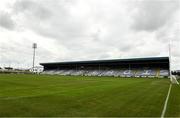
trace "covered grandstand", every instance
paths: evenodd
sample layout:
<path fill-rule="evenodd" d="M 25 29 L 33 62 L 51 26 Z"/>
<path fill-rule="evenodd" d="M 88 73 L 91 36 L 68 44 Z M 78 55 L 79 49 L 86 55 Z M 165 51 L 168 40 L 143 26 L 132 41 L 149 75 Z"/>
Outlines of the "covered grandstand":
<path fill-rule="evenodd" d="M 104 60 L 81 61 L 64 62 L 44 63 L 39 64 L 43 66 L 44 66 L 44 71 L 41 73 L 45 74 L 49 74 L 66 75 L 70 75 L 93 76 L 106 76 L 125 77 L 168 77 L 169 75 L 169 57 L 153 57 L 149 58 L 138 58 L 124 59 Z"/>

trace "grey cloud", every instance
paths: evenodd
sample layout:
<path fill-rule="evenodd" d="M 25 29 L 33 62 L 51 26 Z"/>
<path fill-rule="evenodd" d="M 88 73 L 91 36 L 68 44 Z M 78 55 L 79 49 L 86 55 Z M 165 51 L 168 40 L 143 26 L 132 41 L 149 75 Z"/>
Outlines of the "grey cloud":
<path fill-rule="evenodd" d="M 50 18 L 52 14 L 48 8 L 44 5 L 36 1 L 30 0 L 17 0 L 19 1 L 15 2 L 14 7 L 15 12 L 20 13 L 28 14 L 27 15 L 27 17 L 30 17 L 34 16 L 36 18 L 43 20 Z M 46 5 L 48 6 L 48 2 Z M 45 1 L 44 3 L 46 3 Z"/>
<path fill-rule="evenodd" d="M 5 12 L 0 12 L 0 26 L 9 30 L 13 30 L 15 27 L 15 22 L 13 21 L 12 17 L 9 13 Z"/>
<path fill-rule="evenodd" d="M 105 53 L 101 55 L 99 55 L 101 56 L 98 58 L 103 59 L 111 58 L 111 55 L 107 54 L 109 53 Z"/>
<path fill-rule="evenodd" d="M 18 12 L 23 12 L 29 9 L 32 9 L 33 11 L 32 7 L 33 8 L 35 4 L 36 7 L 36 3 L 32 2 L 34 1 L 26 0 L 19 0 L 15 2 L 14 7 Z"/>
<path fill-rule="evenodd" d="M 127 45 L 122 47 L 121 46 L 120 51 L 126 52 L 129 51 L 134 48 L 135 48 L 135 46 L 131 46 Z"/>
<path fill-rule="evenodd" d="M 37 1 L 33 0 L 18 0 L 14 5 L 14 10 L 22 17 L 23 17 L 24 24 L 23 27 L 30 29 L 34 32 L 45 37 L 48 37 L 59 40 L 67 39 L 68 37 L 69 41 L 71 38 L 72 40 L 76 38 L 81 36 L 84 30 L 82 21 L 80 21 L 71 16 L 69 6 L 71 6 L 71 4 L 75 4 L 75 2 L 71 0 L 54 0 L 53 2 L 50 0 L 41 0 Z"/>
<path fill-rule="evenodd" d="M 134 23 L 132 27 L 134 30 L 141 31 L 154 31 L 164 26 L 173 16 L 173 15 L 178 8 L 179 1 L 177 0 L 165 0 L 167 1 L 159 0 L 148 0 L 144 1 L 140 1 L 136 3 L 138 11 L 135 15 L 134 19 Z"/>

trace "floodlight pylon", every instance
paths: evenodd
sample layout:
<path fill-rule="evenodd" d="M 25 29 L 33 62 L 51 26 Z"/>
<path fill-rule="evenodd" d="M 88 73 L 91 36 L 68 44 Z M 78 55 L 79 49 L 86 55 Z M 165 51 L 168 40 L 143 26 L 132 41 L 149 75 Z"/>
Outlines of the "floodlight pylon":
<path fill-rule="evenodd" d="M 35 69 L 34 71 L 35 65 L 35 59 L 36 51 L 35 51 L 37 48 L 37 44 L 35 43 L 34 42 L 32 47 L 33 49 L 33 65 L 32 70 L 34 73 Z"/>

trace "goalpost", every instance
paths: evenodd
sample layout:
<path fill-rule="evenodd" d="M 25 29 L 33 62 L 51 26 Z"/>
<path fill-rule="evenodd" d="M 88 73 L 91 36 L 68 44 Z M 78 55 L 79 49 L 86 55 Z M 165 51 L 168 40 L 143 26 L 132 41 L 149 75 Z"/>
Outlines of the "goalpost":
<path fill-rule="evenodd" d="M 169 75 L 171 83 L 175 84 L 179 84 L 179 82 L 177 80 L 176 76 L 172 75 L 171 71 L 172 73 L 171 64 L 171 38 L 169 41 Z"/>

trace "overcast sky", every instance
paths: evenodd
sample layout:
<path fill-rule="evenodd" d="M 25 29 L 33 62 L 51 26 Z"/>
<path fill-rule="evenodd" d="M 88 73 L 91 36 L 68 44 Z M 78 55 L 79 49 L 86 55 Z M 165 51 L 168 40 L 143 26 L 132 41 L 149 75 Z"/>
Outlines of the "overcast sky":
<path fill-rule="evenodd" d="M 41 62 L 68 61 L 81 60 L 108 59 L 143 57 L 151 57 L 168 56 L 168 50 L 169 40 L 172 39 L 172 63 L 173 69 L 180 69 L 180 0 L 0 0 L 0 66 L 28 67 L 32 67 L 32 43 L 36 42 L 38 45 L 36 62 L 36 66 Z"/>

